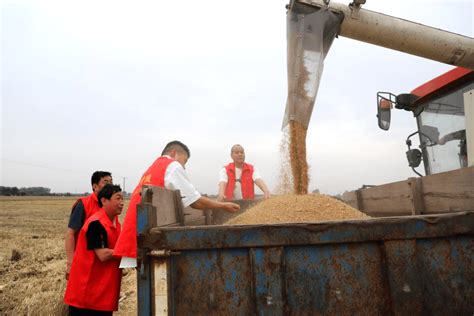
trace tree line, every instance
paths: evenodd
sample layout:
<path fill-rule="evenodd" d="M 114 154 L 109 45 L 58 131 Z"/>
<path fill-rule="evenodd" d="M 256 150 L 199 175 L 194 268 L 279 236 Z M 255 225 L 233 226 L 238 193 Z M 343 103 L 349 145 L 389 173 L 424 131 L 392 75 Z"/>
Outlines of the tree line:
<path fill-rule="evenodd" d="M 50 188 L 42 187 L 14 187 L 0 186 L 0 195 L 5 196 L 46 196 L 53 195 L 55 194 L 51 194 L 51 190 Z"/>

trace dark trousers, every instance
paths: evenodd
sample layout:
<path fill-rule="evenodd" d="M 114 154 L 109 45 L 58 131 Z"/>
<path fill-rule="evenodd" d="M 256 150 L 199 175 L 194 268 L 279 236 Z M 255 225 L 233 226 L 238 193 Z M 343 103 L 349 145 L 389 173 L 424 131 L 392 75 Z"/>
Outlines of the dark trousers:
<path fill-rule="evenodd" d="M 72 316 L 108 316 L 113 315 L 113 312 L 111 311 L 102 311 L 87 309 L 80 308 L 72 306 L 69 306 L 69 315 Z"/>

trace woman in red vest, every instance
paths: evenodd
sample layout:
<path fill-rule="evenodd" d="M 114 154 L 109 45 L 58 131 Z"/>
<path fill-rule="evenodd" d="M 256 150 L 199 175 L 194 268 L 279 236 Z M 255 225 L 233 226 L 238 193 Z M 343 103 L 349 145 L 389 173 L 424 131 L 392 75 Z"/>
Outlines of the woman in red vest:
<path fill-rule="evenodd" d="M 70 306 L 69 315 L 112 315 L 113 311 L 118 310 L 118 301 L 120 292 L 121 274 L 119 267 L 119 258 L 113 256 L 113 250 L 121 230 L 118 216 L 122 211 L 124 204 L 123 195 L 119 185 L 106 184 L 98 194 L 98 199 L 101 209 L 86 220 L 79 234 L 64 299 L 65 303 Z"/>
<path fill-rule="evenodd" d="M 245 163 L 245 154 L 244 149 L 241 145 L 237 144 L 231 147 L 231 157 L 233 162 L 221 169 L 219 183 L 219 190 L 218 201 L 246 199 L 244 200 L 255 199 L 254 188 L 254 183 L 261 189 L 264 195 L 264 198 L 270 198 L 270 193 L 267 186 L 253 166 L 253 165 Z"/>

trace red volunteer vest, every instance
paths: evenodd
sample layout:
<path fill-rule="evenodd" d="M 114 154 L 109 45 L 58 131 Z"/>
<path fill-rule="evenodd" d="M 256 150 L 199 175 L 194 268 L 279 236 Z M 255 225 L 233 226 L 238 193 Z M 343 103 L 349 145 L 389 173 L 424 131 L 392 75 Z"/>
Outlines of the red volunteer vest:
<path fill-rule="evenodd" d="M 254 199 L 254 185 L 253 176 L 254 168 L 251 164 L 244 163 L 243 165 L 242 172 L 240 180 L 242 192 L 243 199 Z M 230 163 L 226 166 L 225 166 L 228 178 L 228 179 L 225 191 L 225 196 L 227 200 L 232 200 L 234 197 L 235 184 L 236 180 L 235 165 L 234 163 Z"/>
<path fill-rule="evenodd" d="M 74 209 L 79 202 L 80 201 L 82 201 L 83 207 L 84 205 L 85 215 L 85 222 L 92 215 L 96 213 L 101 209 L 98 203 L 98 199 L 96 194 L 93 191 L 90 196 L 80 198 L 75 202 L 72 208 L 71 213 L 75 210 Z M 75 235 L 76 241 L 79 234 L 80 230 L 75 232 Z"/>
<path fill-rule="evenodd" d="M 84 206 L 85 212 L 86 213 L 85 220 L 86 220 L 92 215 L 99 211 L 101 209 L 99 205 L 97 195 L 93 192 L 92 194 L 86 197 L 84 197 L 80 198 Z"/>
<path fill-rule="evenodd" d="M 97 212 L 101 209 L 98 203 L 98 199 L 96 194 L 93 192 L 92 194 L 86 197 L 79 198 L 74 204 L 71 212 L 75 210 L 74 209 L 79 202 L 81 200 L 85 210 L 85 220 L 86 220 L 92 215 Z"/>
<path fill-rule="evenodd" d="M 175 160 L 162 156 L 157 159 L 148 169 L 143 175 L 139 183 L 133 192 L 130 201 L 127 212 L 124 219 L 123 226 L 123 230 L 114 249 L 114 256 L 136 258 L 137 241 L 136 220 L 136 205 L 140 203 L 141 197 L 141 187 L 144 185 L 151 185 L 165 187 L 164 178 L 167 166 Z"/>
<path fill-rule="evenodd" d="M 92 215 L 85 223 L 80 231 L 65 294 L 64 301 L 67 305 L 83 308 L 104 311 L 114 311 L 118 310 L 118 302 L 120 291 L 121 275 L 121 271 L 118 260 L 110 260 L 105 262 L 101 262 L 93 250 L 87 250 L 87 244 L 86 233 L 91 222 L 98 219 L 107 232 L 108 249 L 113 249 L 120 233 L 121 227 L 117 217 L 115 219 L 115 227 L 103 209 L 100 211 Z"/>

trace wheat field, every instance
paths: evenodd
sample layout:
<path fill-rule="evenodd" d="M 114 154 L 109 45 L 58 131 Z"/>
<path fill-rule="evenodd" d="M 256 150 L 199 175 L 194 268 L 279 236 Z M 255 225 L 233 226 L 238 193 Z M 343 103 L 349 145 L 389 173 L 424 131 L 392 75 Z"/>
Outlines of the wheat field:
<path fill-rule="evenodd" d="M 77 197 L 0 197 L 0 315 L 64 315 L 68 309 L 63 305 L 62 300 L 66 284 L 65 275 L 66 259 L 64 249 L 64 236 L 71 208 Z M 135 270 L 124 270 L 119 311 L 116 315 L 136 315 L 136 301 Z"/>

